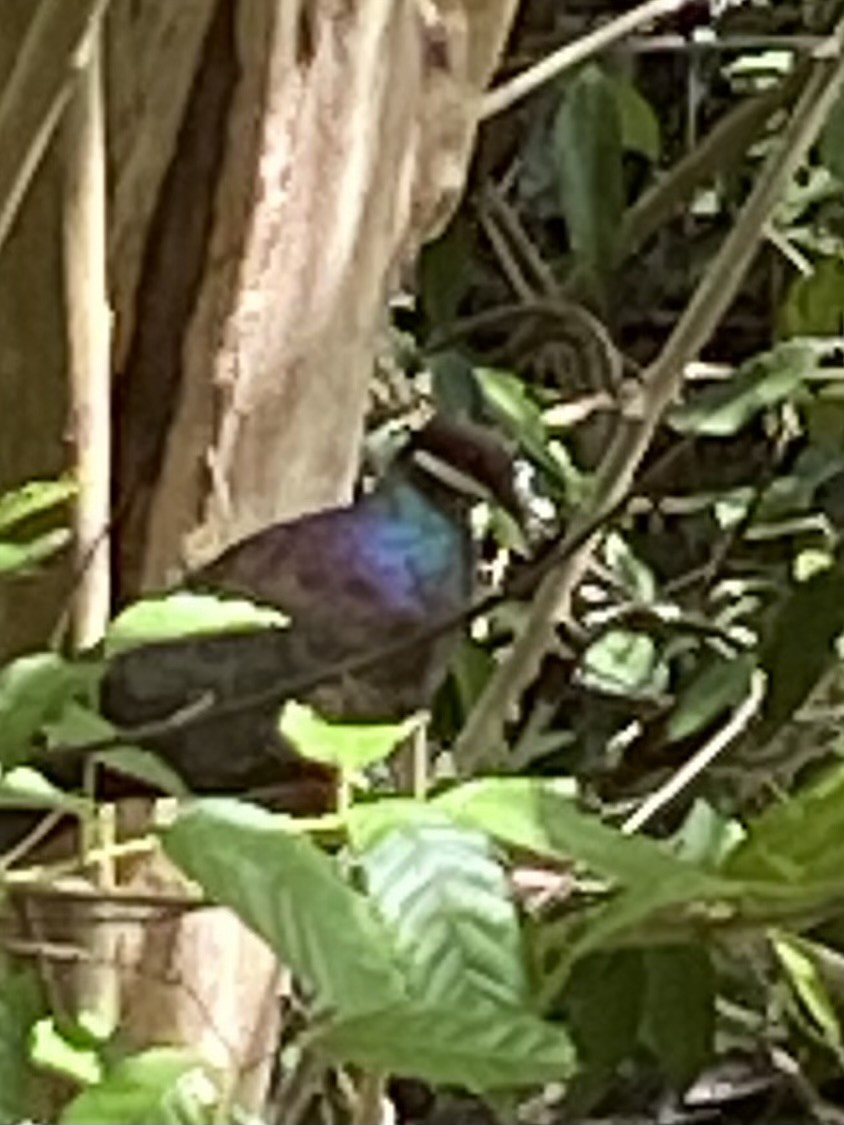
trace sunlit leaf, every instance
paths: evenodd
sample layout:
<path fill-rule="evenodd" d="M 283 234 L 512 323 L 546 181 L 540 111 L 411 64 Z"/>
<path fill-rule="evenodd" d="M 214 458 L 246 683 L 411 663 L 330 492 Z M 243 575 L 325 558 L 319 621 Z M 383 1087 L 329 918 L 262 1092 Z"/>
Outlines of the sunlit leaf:
<path fill-rule="evenodd" d="M 322 1006 L 352 1015 L 390 1005 L 405 997 L 404 984 L 397 967 L 388 932 L 370 902 L 344 882 L 335 860 L 323 853 L 298 828 L 293 820 L 232 799 L 201 800 L 184 809 L 162 836 L 166 852 L 188 875 L 199 883 L 210 897 L 235 911 L 243 921 L 263 937 L 286 965 L 315 987 Z"/>
<path fill-rule="evenodd" d="M 211 633 L 283 627 L 288 621 L 279 611 L 240 599 L 232 599 L 182 592 L 178 592 L 159 598 L 148 598 L 129 606 L 110 625 L 106 634 L 106 653 L 112 655 L 133 647 L 153 642 Z"/>
<path fill-rule="evenodd" d="M 819 969 L 818 960 L 819 949 L 811 942 L 798 937 L 780 934 L 773 938 L 772 945 L 782 967 L 799 999 L 825 1040 L 837 1054 L 844 1045 L 841 1026 L 836 1011 Z"/>
<path fill-rule="evenodd" d="M 20 543 L 0 541 L 0 575 L 25 574 L 64 548 L 70 540 L 70 533 L 64 529 L 55 529 L 27 542 Z"/>
<path fill-rule="evenodd" d="M 499 1004 L 517 1007 L 527 1004 L 527 984 L 519 923 L 504 871 L 494 855 L 487 835 L 458 825 L 440 811 L 421 803 L 387 830 L 376 809 L 375 827 L 381 829 L 358 853 L 369 893 L 393 935 L 395 947 L 414 995 L 430 1005 L 458 1003 L 461 996 L 469 1003 L 474 995 Z M 352 828 L 354 839 L 367 839 L 367 809 L 359 809 Z"/>
<path fill-rule="evenodd" d="M 0 777 L 0 808 L 45 809 L 43 810 L 57 809 L 78 815 L 90 813 L 92 806 L 85 798 L 67 793 L 50 782 L 37 771 L 29 767 L 21 766 L 11 770 Z"/>
<path fill-rule="evenodd" d="M 389 756 L 412 732 L 419 725 L 419 719 L 414 717 L 400 723 L 380 724 L 355 724 L 329 721 L 322 718 L 310 707 L 291 701 L 284 706 L 280 721 L 280 730 L 302 756 L 331 765 L 346 771 L 360 770 Z"/>
<path fill-rule="evenodd" d="M 72 1043 L 61 1033 L 53 1017 L 45 1017 L 38 1021 L 33 1031 L 32 1044 L 32 1060 L 37 1065 L 66 1077 L 76 1083 L 85 1085 L 99 1081 L 103 1072 L 102 1063 L 98 1052 L 90 1046 L 82 1046 Z"/>
<path fill-rule="evenodd" d="M 66 478 L 55 480 L 30 482 L 17 489 L 0 495 L 0 533 L 5 533 L 14 526 L 33 516 L 63 504 L 74 496 L 77 491 L 76 483 Z"/>
<path fill-rule="evenodd" d="M 99 1082 L 77 1096 L 64 1110 L 60 1118 L 60 1125 L 146 1125 L 152 1122 L 168 1125 L 210 1125 L 215 1120 L 213 1109 L 220 1095 L 216 1084 L 195 1053 L 182 1048 L 168 1047 L 154 1047 L 118 1062 Z"/>

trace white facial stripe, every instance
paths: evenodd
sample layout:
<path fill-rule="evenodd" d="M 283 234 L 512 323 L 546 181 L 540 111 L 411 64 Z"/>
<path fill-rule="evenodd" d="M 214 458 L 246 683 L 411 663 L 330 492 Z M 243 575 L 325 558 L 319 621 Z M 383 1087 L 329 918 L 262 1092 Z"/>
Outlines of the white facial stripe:
<path fill-rule="evenodd" d="M 443 461 L 428 451 L 419 449 L 413 452 L 413 459 L 421 469 L 456 492 L 478 499 L 485 500 L 490 499 L 489 492 L 481 483 L 452 465 Z"/>

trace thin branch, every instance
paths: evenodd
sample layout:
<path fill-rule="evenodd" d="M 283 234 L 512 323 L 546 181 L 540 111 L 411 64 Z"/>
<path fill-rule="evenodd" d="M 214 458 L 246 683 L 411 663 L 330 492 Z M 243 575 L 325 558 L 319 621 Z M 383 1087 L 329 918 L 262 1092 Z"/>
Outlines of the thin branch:
<path fill-rule="evenodd" d="M 631 489 L 636 472 L 663 413 L 681 387 L 684 368 L 707 341 L 734 298 L 757 249 L 776 205 L 819 133 L 844 81 L 844 60 L 841 56 L 844 20 L 830 39 L 830 56 L 816 59 L 809 79 L 778 144 L 770 154 L 741 213 L 657 359 L 644 374 L 638 406 L 620 419 L 613 439 L 597 471 L 591 513 L 575 522 L 571 535 L 581 532 L 583 518 L 594 525 L 601 512 L 613 508 Z M 565 563 L 545 578 L 533 604 L 530 615 L 508 658 L 493 673 L 455 747 L 455 759 L 462 773 L 470 773 L 497 750 L 507 717 L 537 673 L 542 658 L 553 640 L 554 624 L 569 602 L 589 562 L 595 536 L 590 536 L 580 548 L 568 550 Z"/>
<path fill-rule="evenodd" d="M 0 95 L 0 176 L 0 251 L 8 237 L 24 198 L 72 95 L 85 43 L 107 8 L 108 0 L 83 0 L 71 4 L 66 0 L 41 0 L 17 55 L 15 65 Z"/>
<path fill-rule="evenodd" d="M 73 428 L 79 489 L 75 513 L 75 546 L 77 563 L 82 577 L 74 595 L 73 614 L 74 638 L 77 649 L 90 648 L 101 639 L 109 618 L 110 600 L 109 536 L 101 530 L 109 525 L 110 493 L 110 321 L 106 269 L 106 164 L 100 35 L 93 29 L 65 123 L 64 260 Z"/>
<path fill-rule="evenodd" d="M 689 5 L 694 0 L 650 0 L 559 49 L 532 67 L 490 91 L 481 101 L 480 120 L 488 118 L 503 111 L 557 77 L 595 55 L 605 50 L 647 24 L 670 15 Z"/>

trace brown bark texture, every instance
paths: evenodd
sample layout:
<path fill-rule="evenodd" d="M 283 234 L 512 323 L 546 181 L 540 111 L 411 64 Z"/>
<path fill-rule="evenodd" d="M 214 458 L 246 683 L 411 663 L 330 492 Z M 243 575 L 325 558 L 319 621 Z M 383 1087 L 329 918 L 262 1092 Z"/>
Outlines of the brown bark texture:
<path fill-rule="evenodd" d="M 475 132 L 477 106 L 507 34 L 517 0 L 178 0 L 112 0 L 105 26 L 109 175 L 109 275 L 114 322 L 115 578 L 122 600 L 172 580 L 180 570 L 263 525 L 346 498 L 354 478 L 377 334 L 389 288 L 425 238 L 442 229 L 462 190 Z M 242 1072 L 245 1100 L 259 1102 L 274 1044 L 276 965 L 260 942 L 220 911 L 125 936 L 124 1028 L 134 1044 L 180 1041 L 206 1045 L 213 1060 Z M 0 486 L 56 471 L 67 459 L 63 444 L 66 411 L 57 176 L 48 155 L 24 204 L 15 234 L 0 259 Z M 0 82 L 11 65 L 32 0 L 5 0 L 0 37 Z M 135 868 L 135 885 L 168 888 L 175 877 L 159 862 Z M 17 605 L 31 644 L 44 637 L 42 619 Z"/>

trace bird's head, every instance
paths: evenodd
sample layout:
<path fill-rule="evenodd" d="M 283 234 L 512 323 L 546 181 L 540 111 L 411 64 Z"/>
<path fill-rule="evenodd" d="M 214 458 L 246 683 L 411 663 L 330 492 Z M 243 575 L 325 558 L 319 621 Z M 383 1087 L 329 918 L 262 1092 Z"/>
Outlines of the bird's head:
<path fill-rule="evenodd" d="M 521 525 L 525 517 L 525 505 L 517 490 L 514 456 L 502 440 L 486 428 L 464 419 L 456 420 L 437 414 L 411 437 L 399 458 L 411 466 L 418 475 L 468 503 L 484 500 L 498 504 Z"/>

